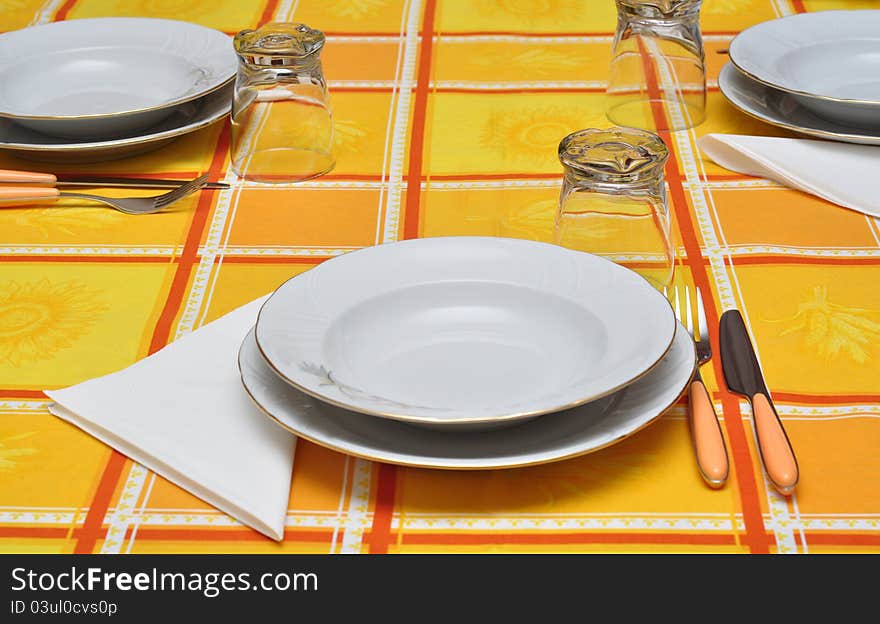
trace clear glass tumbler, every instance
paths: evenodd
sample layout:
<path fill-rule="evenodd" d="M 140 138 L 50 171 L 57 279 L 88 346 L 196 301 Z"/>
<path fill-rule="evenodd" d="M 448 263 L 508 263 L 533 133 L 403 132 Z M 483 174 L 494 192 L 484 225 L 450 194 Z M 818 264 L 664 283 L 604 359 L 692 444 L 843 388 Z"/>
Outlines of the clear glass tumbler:
<path fill-rule="evenodd" d="M 660 137 L 650 131 L 617 127 L 608 129 L 586 129 L 569 134 L 560 142 L 558 154 L 565 171 L 554 227 L 554 243 L 565 247 L 606 257 L 639 273 L 659 289 L 671 284 L 674 270 L 674 249 L 671 242 L 670 225 L 664 174 L 664 167 L 668 157 L 667 147 Z"/>
<path fill-rule="evenodd" d="M 701 124 L 705 117 L 706 88 L 704 51 L 699 22 L 700 0 L 617 0 L 618 19 L 606 96 L 606 114 L 614 124 L 653 130 L 682 130 Z"/>
<path fill-rule="evenodd" d="M 235 35 L 234 46 L 239 58 L 231 117 L 232 125 L 231 155 L 233 170 L 245 179 L 271 183 L 303 181 L 325 174 L 336 164 L 333 149 L 333 124 L 329 95 L 320 60 L 320 53 L 325 41 L 324 34 L 303 24 L 287 23 L 269 23 L 256 30 L 244 30 Z"/>

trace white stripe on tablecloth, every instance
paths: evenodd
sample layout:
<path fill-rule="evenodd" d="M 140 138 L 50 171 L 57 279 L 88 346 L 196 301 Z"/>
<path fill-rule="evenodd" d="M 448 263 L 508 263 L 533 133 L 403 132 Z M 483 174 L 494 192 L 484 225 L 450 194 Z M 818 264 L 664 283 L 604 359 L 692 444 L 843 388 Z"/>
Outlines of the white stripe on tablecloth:
<path fill-rule="evenodd" d="M 412 91 L 416 81 L 415 72 L 419 46 L 418 34 L 422 9 L 421 0 L 411 0 L 407 20 L 401 82 L 395 112 L 394 128 L 392 138 L 390 169 L 382 237 L 380 242 L 384 243 L 397 240 L 400 217 L 400 205 L 402 190 L 403 169 L 406 150 L 406 140 Z"/>

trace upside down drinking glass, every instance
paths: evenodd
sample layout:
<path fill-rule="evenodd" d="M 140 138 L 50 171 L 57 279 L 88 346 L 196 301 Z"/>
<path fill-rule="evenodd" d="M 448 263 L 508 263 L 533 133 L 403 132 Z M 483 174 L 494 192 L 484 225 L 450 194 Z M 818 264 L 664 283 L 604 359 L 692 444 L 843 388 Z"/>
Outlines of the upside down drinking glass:
<path fill-rule="evenodd" d="M 700 0 L 616 0 L 618 13 L 617 31 L 614 39 L 606 97 L 606 114 L 614 124 L 653 130 L 680 130 L 699 125 L 705 118 L 706 85 L 704 51 L 699 22 Z"/>
<path fill-rule="evenodd" d="M 303 24 L 269 23 L 256 30 L 244 30 L 235 35 L 234 46 L 240 60 L 235 86 L 232 113 L 232 167 L 238 174 L 246 179 L 263 182 L 293 182 L 311 179 L 330 171 L 335 163 L 333 152 L 333 125 L 328 91 L 320 60 L 320 53 L 325 41 L 324 34 Z"/>
<path fill-rule="evenodd" d="M 603 256 L 637 271 L 659 289 L 671 284 L 674 270 L 674 255 L 670 235 L 670 224 L 663 170 L 668 157 L 668 150 L 661 138 L 652 132 L 630 128 L 583 129 L 565 137 L 560 143 L 558 153 L 564 169 L 564 176 L 554 228 L 554 242 L 562 246 Z"/>

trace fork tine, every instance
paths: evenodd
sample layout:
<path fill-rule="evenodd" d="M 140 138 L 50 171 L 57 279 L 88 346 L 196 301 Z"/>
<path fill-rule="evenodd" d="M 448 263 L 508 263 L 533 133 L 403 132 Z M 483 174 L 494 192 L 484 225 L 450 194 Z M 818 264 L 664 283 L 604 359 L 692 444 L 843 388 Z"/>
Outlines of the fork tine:
<path fill-rule="evenodd" d="M 155 198 L 154 202 L 157 207 L 162 207 L 176 201 L 189 192 L 190 182 L 185 185 L 183 185 L 177 189 L 168 193 Z"/>
<path fill-rule="evenodd" d="M 204 186 L 207 181 L 208 175 L 204 174 L 201 176 L 185 184 L 170 192 L 156 198 L 155 202 L 156 206 L 165 206 L 179 199 Z"/>
<path fill-rule="evenodd" d="M 203 174 L 203 175 L 176 189 L 170 197 L 168 198 L 176 200 L 202 187 L 206 184 L 208 176 L 207 174 Z"/>
<path fill-rule="evenodd" d="M 674 303 L 675 315 L 680 321 L 684 322 L 681 312 L 680 290 L 678 286 L 674 286 Z M 686 328 L 690 331 L 689 327 Z"/>
<path fill-rule="evenodd" d="M 696 340 L 700 340 L 697 334 L 695 325 L 693 321 L 692 310 L 693 304 L 689 286 L 686 282 L 685 287 L 685 299 L 687 322 L 685 323 Z"/>
<path fill-rule="evenodd" d="M 178 199 L 184 194 L 188 192 L 190 187 L 190 183 L 187 183 L 168 193 L 160 196 L 156 198 L 158 203 L 164 203 Z"/>
<path fill-rule="evenodd" d="M 699 328 L 701 339 L 709 339 L 708 325 L 704 305 L 700 289 L 698 286 L 696 290 L 697 296 L 697 312 Z"/>
<path fill-rule="evenodd" d="M 208 176 L 204 175 L 198 178 L 180 186 L 167 196 L 170 200 L 172 198 L 177 199 L 189 193 L 194 189 L 204 184 Z"/>

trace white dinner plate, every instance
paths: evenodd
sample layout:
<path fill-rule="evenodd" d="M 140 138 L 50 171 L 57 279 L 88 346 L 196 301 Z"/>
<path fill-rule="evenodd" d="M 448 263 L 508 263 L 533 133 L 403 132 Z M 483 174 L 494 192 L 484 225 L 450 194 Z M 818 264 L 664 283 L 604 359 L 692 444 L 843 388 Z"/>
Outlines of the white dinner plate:
<path fill-rule="evenodd" d="M 496 469 L 541 464 L 587 454 L 621 441 L 655 421 L 681 396 L 695 370 L 696 360 L 693 342 L 684 328 L 680 327 L 672 346 L 660 363 L 646 375 L 623 390 L 593 402 L 503 429 L 474 433 L 429 430 L 393 420 L 369 417 L 322 402 L 298 390 L 277 377 L 262 357 L 251 330 L 238 353 L 243 387 L 262 411 L 287 430 L 324 447 L 374 461 L 430 468 L 457 469 Z"/>
<path fill-rule="evenodd" d="M 612 393 L 649 371 L 670 347 L 677 324 L 669 302 L 640 275 L 603 258 L 554 245 L 524 240 L 483 237 L 443 237 L 411 240 L 370 247 L 337 257 L 282 284 L 263 305 L 256 324 L 256 339 L 266 359 L 279 375 L 304 392 L 347 409 L 389 418 L 440 426 L 495 425 L 578 405 Z"/>
<path fill-rule="evenodd" d="M 54 136 L 94 140 L 119 136 L 154 125 L 174 112 L 176 107 L 215 91 L 234 80 L 238 61 L 230 37 L 222 32 L 188 22 L 149 18 L 108 17 L 68 20 L 30 27 L 0 35 L 0 115 L 28 128 Z"/>
<path fill-rule="evenodd" d="M 738 71 L 731 63 L 727 63 L 722 69 L 719 76 L 719 86 L 722 93 L 733 105 L 743 112 L 755 118 L 770 124 L 810 136 L 827 139 L 859 144 L 880 145 L 880 129 L 855 128 L 832 122 L 816 115 L 802 106 L 791 94 L 773 89 L 761 83 L 752 80 Z"/>
<path fill-rule="evenodd" d="M 740 71 L 754 80 L 787 92 L 804 107 L 831 121 L 860 126 L 880 127 L 880 10 L 836 10 L 793 15 L 760 23 L 745 30 L 735 37 L 729 48 L 730 59 Z"/>
<path fill-rule="evenodd" d="M 116 159 L 144 153 L 166 145 L 176 138 L 203 128 L 220 120 L 229 113 L 232 95 L 232 85 L 228 85 L 199 100 L 188 102 L 177 107 L 173 113 L 155 126 L 149 128 L 135 136 L 118 139 L 84 142 L 49 136 L 18 125 L 6 119 L 0 119 L 0 150 L 22 158 L 33 160 L 53 162 L 94 162 Z"/>

